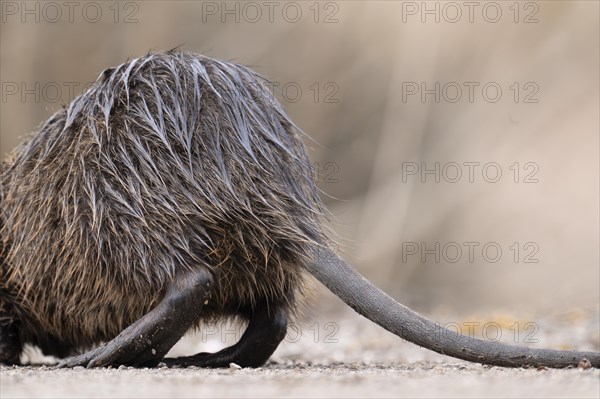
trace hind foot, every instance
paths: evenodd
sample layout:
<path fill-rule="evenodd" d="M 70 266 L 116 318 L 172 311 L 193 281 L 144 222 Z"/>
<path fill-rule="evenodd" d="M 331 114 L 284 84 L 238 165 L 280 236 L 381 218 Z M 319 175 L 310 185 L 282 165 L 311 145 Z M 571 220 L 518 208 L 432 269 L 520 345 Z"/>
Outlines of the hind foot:
<path fill-rule="evenodd" d="M 112 365 L 125 365 L 139 367 L 155 367 L 171 348 L 201 315 L 203 306 L 210 297 L 214 284 L 208 271 L 201 270 L 192 275 L 177 279 L 170 285 L 164 298 L 158 306 L 128 327 L 112 340 L 105 344 L 81 355 L 65 359 L 57 367 L 61 368 L 68 367 L 82 366 L 90 368 Z"/>
<path fill-rule="evenodd" d="M 249 324 L 241 338 L 236 344 L 215 353 L 200 353 L 188 357 L 166 358 L 161 361 L 169 367 L 183 367 L 194 366 L 206 368 L 217 368 L 228 367 L 232 362 L 242 367 L 259 367 L 265 363 L 273 353 L 285 336 L 287 328 L 287 316 L 283 308 L 279 306 L 262 306 L 257 312 L 252 315 Z"/>

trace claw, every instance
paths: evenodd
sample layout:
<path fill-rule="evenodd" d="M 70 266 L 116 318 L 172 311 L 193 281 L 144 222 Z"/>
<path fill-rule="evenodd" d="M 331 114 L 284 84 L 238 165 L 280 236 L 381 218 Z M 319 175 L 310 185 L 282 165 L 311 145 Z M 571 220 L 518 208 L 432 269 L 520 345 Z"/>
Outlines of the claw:
<path fill-rule="evenodd" d="M 89 368 L 89 363 L 105 348 L 102 346 L 87 352 L 80 355 L 75 356 L 67 358 L 60 362 L 55 368 L 71 368 L 81 366 Z"/>

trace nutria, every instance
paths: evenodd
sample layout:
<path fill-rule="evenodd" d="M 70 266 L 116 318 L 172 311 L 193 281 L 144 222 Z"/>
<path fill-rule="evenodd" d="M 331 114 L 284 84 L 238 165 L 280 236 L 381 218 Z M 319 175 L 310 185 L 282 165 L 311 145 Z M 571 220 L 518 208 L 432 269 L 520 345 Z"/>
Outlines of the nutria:
<path fill-rule="evenodd" d="M 60 357 L 71 356 L 102 342 L 106 344 L 61 362 L 60 367 L 120 365 L 155 366 L 163 361 L 168 365 L 227 366 L 231 363 L 254 368 L 265 363 L 285 336 L 288 319 L 293 316 L 302 295 L 305 274 L 311 274 L 359 313 L 400 337 L 436 352 L 479 363 L 503 366 L 573 367 L 586 357 L 594 367 L 600 367 L 600 353 L 532 349 L 476 340 L 441 328 L 400 304 L 371 284 L 335 254 L 322 227 L 325 213 L 298 128 L 290 121 L 259 75 L 245 67 L 185 52 L 173 51 L 143 56 L 104 71 L 87 91 L 58 112 L 14 152 L 13 158 L 4 165 L 1 176 L 0 253 L 0 363 L 18 364 L 24 343 L 37 344 L 44 352 Z M 165 353 L 189 330 L 203 321 L 233 316 L 249 323 L 239 342 L 219 352 L 165 360 Z"/>

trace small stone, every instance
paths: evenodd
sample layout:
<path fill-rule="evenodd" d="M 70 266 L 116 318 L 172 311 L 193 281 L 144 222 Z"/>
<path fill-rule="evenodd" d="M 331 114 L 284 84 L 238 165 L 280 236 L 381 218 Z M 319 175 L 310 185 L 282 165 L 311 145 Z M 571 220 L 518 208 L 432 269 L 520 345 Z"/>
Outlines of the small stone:
<path fill-rule="evenodd" d="M 230 369 L 234 369 L 238 370 L 243 368 L 237 364 L 232 362 L 232 363 L 229 364 Z"/>
<path fill-rule="evenodd" d="M 120 365 L 118 368 L 118 370 L 123 370 L 127 369 L 127 366 L 123 365 Z"/>
<path fill-rule="evenodd" d="M 591 367 L 591 363 L 587 358 L 583 358 L 579 363 L 578 365 L 578 369 L 583 370 L 590 369 Z"/>
<path fill-rule="evenodd" d="M 204 305 L 207 305 L 209 302 L 207 298 L 204 302 Z"/>
<path fill-rule="evenodd" d="M 153 355 L 156 355 L 156 350 L 154 349 L 152 349 L 151 352 Z"/>

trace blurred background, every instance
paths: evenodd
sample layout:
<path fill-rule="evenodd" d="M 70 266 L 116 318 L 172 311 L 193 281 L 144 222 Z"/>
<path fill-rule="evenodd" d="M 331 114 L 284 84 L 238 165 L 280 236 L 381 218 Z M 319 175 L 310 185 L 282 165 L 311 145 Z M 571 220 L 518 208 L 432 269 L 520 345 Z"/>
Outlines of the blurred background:
<path fill-rule="evenodd" d="M 0 30 L 2 98 L 0 116 L 0 152 L 3 157 L 42 122 L 92 83 L 103 69 L 147 53 L 176 47 L 248 65 L 270 79 L 274 91 L 294 121 L 315 140 L 306 141 L 324 199 L 335 220 L 330 227 L 339 237 L 339 250 L 361 272 L 400 301 L 426 313 L 455 314 L 513 308 L 538 314 L 569 311 L 574 308 L 597 309 L 599 299 L 599 3 L 594 1 L 484 2 L 404 2 L 398 1 L 196 2 L 184 1 L 118 2 L 2 2 Z"/>

